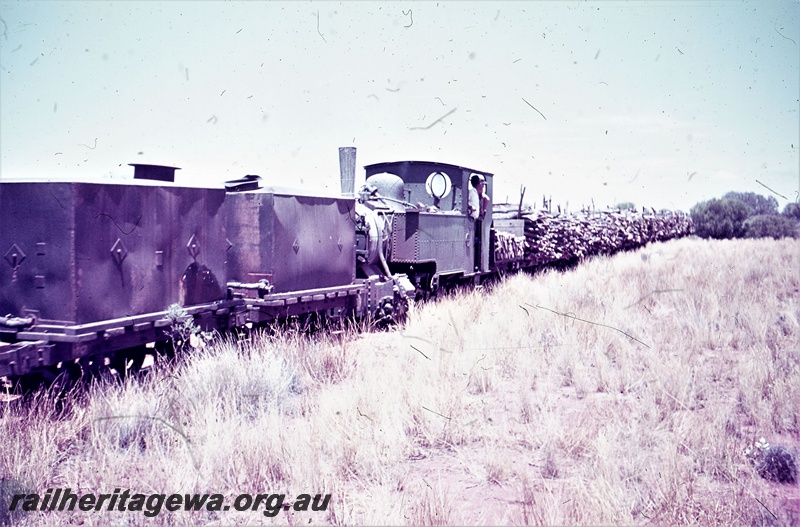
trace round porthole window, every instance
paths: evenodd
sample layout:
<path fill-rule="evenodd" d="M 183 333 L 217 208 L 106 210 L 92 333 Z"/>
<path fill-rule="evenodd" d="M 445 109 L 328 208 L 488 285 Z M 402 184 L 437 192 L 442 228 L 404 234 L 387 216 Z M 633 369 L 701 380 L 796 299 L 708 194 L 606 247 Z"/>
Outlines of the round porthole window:
<path fill-rule="evenodd" d="M 434 172 L 428 176 L 425 185 L 426 190 L 428 194 L 438 200 L 445 197 L 450 193 L 452 186 L 451 180 L 448 175 L 442 172 Z"/>

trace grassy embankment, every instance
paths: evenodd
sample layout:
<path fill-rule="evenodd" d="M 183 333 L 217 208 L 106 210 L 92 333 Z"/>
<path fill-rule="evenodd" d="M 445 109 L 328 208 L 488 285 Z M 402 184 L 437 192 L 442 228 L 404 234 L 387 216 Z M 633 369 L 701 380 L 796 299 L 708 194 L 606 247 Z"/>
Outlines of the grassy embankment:
<path fill-rule="evenodd" d="M 684 239 L 588 262 L 569 272 L 512 277 L 488 292 L 462 293 L 416 309 L 402 330 L 312 341 L 296 336 L 258 339 L 242 348 L 226 342 L 192 355 L 173 368 L 159 366 L 142 379 L 96 385 L 59 418 L 45 396 L 28 406 L 8 402 L 0 415 L 0 470 L 4 487 L 43 492 L 52 486 L 97 493 L 129 488 L 137 492 L 222 493 L 269 492 L 334 494 L 328 512 L 283 513 L 270 520 L 258 512 L 164 512 L 152 519 L 135 512 L 50 513 L 15 516 L 14 520 L 30 524 L 228 525 L 249 523 L 318 524 L 769 525 L 798 523 L 797 488 L 760 479 L 742 452 L 760 438 L 797 449 L 800 428 L 800 247 L 796 241 L 707 241 Z"/>

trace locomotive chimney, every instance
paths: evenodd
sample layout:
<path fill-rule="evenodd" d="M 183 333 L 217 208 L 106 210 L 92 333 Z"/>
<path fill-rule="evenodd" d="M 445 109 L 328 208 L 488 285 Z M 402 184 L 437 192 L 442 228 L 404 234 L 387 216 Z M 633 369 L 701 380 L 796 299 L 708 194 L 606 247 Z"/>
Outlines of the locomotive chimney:
<path fill-rule="evenodd" d="M 175 171 L 181 168 L 175 167 L 158 165 L 144 164 L 129 164 L 134 167 L 134 179 L 145 179 L 169 182 L 174 182 L 174 177 Z"/>
<path fill-rule="evenodd" d="M 341 194 L 347 197 L 353 197 L 355 193 L 355 175 L 356 151 L 356 147 L 339 147 L 339 154 L 340 172 Z"/>

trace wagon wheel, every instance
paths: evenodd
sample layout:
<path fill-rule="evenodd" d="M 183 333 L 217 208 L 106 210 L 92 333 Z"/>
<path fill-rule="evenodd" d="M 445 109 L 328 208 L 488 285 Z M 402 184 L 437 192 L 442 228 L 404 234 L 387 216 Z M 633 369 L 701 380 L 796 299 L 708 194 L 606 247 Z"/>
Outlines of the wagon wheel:
<path fill-rule="evenodd" d="M 161 360 L 165 359 L 170 361 L 174 360 L 176 355 L 175 351 L 175 347 L 172 340 L 155 341 L 154 348 L 156 352 L 155 360 Z"/>
<path fill-rule="evenodd" d="M 254 333 L 253 328 L 251 328 L 246 325 L 242 326 L 236 326 L 230 329 L 229 331 L 233 341 L 241 343 L 250 341 Z"/>
<path fill-rule="evenodd" d="M 110 361 L 109 366 L 116 371 L 120 379 L 124 379 L 127 375 L 140 371 L 146 358 L 148 351 L 147 346 L 139 346 L 116 351 Z"/>
<path fill-rule="evenodd" d="M 53 366 L 41 367 L 34 370 L 17 380 L 15 384 L 14 391 L 23 394 L 32 393 L 42 388 L 50 390 L 58 396 L 72 389 L 76 384 L 82 380 L 82 370 L 81 366 L 73 362 L 64 362 L 59 365 Z"/>
<path fill-rule="evenodd" d="M 61 364 L 57 375 L 50 384 L 50 388 L 58 400 L 58 408 L 61 408 L 61 404 L 65 402 L 69 399 L 68 394 L 73 391 L 82 379 L 82 370 L 80 366 L 73 361 L 62 363 Z"/>
<path fill-rule="evenodd" d="M 99 379 L 104 373 L 108 374 L 109 370 L 108 366 L 106 364 L 106 357 L 101 355 L 92 355 L 90 356 L 81 358 L 78 363 L 82 371 L 83 381 L 88 382 L 94 379 Z"/>

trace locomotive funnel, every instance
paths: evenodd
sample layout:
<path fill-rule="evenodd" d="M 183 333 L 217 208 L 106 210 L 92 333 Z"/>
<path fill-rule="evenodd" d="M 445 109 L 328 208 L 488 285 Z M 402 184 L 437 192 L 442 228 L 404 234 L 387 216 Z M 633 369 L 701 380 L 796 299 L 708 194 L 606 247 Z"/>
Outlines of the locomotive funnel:
<path fill-rule="evenodd" d="M 134 167 L 134 179 L 146 179 L 169 182 L 174 182 L 174 175 L 175 171 L 181 168 L 175 167 L 158 165 L 144 164 L 129 164 Z"/>
<path fill-rule="evenodd" d="M 339 147 L 341 195 L 348 197 L 353 197 L 355 192 L 355 175 L 356 151 L 356 147 Z"/>

